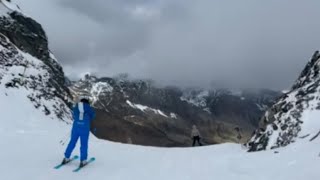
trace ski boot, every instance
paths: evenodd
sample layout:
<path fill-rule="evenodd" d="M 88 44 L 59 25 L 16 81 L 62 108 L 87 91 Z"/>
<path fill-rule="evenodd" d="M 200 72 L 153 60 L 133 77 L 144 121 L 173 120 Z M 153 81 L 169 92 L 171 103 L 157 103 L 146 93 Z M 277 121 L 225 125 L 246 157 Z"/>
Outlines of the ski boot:
<path fill-rule="evenodd" d="M 70 162 L 72 160 L 69 158 L 64 158 L 62 162 L 60 163 L 63 165 L 64 165 Z"/>
<path fill-rule="evenodd" d="M 81 168 L 85 166 L 86 164 L 87 166 L 87 161 L 85 160 L 83 161 L 81 161 L 79 167 Z"/>

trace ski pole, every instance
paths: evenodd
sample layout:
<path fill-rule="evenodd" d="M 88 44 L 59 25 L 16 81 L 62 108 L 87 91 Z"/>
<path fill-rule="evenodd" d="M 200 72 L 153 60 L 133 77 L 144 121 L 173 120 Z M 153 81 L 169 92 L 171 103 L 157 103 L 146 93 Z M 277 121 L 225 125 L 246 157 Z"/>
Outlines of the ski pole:
<path fill-rule="evenodd" d="M 60 141 L 59 143 L 63 146 L 63 144 L 64 146 L 67 140 L 68 140 L 70 136 L 70 132 L 69 132 L 67 133 L 66 133 Z"/>

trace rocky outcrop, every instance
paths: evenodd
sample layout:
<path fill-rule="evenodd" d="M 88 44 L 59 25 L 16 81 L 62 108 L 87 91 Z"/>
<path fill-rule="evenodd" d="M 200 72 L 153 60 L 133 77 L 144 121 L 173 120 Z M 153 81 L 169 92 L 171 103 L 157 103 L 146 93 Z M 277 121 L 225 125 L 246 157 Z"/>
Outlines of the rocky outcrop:
<path fill-rule="evenodd" d="M 320 56 L 319 51 L 316 51 L 302 72 L 298 79 L 294 84 L 289 92 L 283 95 L 265 114 L 261 119 L 260 128 L 255 133 L 248 143 L 249 151 L 256 151 L 276 148 L 286 146 L 291 143 L 296 141 L 297 138 L 302 137 L 306 137 L 312 134 L 300 134 L 303 124 L 306 119 L 303 119 L 303 113 L 308 110 L 313 111 L 320 110 L 320 98 L 319 94 L 320 90 L 320 77 L 319 73 L 320 63 Z"/>
<path fill-rule="evenodd" d="M 16 9 L 11 9 L 11 7 L 15 7 L 17 5 L 2 1 L 0 4 L 2 12 L 0 14 L 0 82 L 7 90 L 14 89 L 24 89 L 28 91 L 26 95 L 34 105 L 35 107 L 43 110 L 46 115 L 55 115 L 52 117 L 57 117 L 62 120 L 71 119 L 67 116 L 70 116 L 69 108 L 66 104 L 70 105 L 71 95 L 69 89 L 66 87 L 65 82 L 64 73 L 61 67 L 48 48 L 48 39 L 41 25 L 29 17 L 25 16 L 23 13 Z"/>

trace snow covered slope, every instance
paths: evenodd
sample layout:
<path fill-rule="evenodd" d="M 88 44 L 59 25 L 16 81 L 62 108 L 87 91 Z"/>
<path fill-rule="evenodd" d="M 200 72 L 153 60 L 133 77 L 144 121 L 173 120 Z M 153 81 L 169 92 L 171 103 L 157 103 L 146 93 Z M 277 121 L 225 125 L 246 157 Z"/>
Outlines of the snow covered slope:
<path fill-rule="evenodd" d="M 10 12 L 15 11 L 21 13 L 21 11 L 19 7 L 15 4 L 11 2 L 8 2 L 8 0 L 0 0 L 1 2 L 0 8 L 2 6 L 4 9 L 3 8 L 4 12 Z"/>
<path fill-rule="evenodd" d="M 214 179 L 233 180 L 282 180 L 286 179 L 295 180 L 317 180 L 320 176 L 319 166 L 320 162 L 318 155 L 320 139 L 317 139 L 310 143 L 298 142 L 289 147 L 280 149 L 276 155 L 273 151 L 267 151 L 255 153 L 248 153 L 237 144 L 227 144 L 195 148 L 156 148 L 119 144 L 97 139 L 91 135 L 89 155 L 98 158 L 95 162 L 78 173 L 74 173 L 71 171 L 79 165 L 77 161 L 58 170 L 53 170 L 54 166 L 61 161 L 65 147 L 60 144 L 60 140 L 66 141 L 71 127 L 65 123 L 51 118 L 35 108 L 26 97 L 28 90 L 16 89 L 8 91 L 2 86 L 0 90 L 0 106 L 1 112 L 0 125 L 1 149 L 0 158 L 2 162 L 0 166 L 0 173 L 1 179 L 19 180 L 23 179 L 42 180 L 68 180 L 73 179 L 82 180 L 101 179 L 124 180 L 161 180 L 165 179 L 180 180 L 210 180 Z M 79 147 L 76 147 L 74 154 L 79 154 Z"/>
<path fill-rule="evenodd" d="M 71 171 L 78 166 L 78 162 L 72 163 L 58 170 L 52 168 L 61 161 L 66 146 L 59 143 L 69 141 L 70 125 L 70 111 L 67 106 L 69 94 L 64 85 L 63 70 L 48 50 L 46 37 L 41 27 L 32 20 L 15 11 L 8 10 L 9 14 L 0 17 L 0 138 L 0 179 L 9 180 L 68 180 L 72 179 L 83 180 L 100 180 L 104 179 L 119 180 L 208 180 L 216 179 L 223 180 L 282 180 L 286 179 L 295 180 L 318 180 L 320 176 L 318 154 L 320 137 L 311 142 L 300 141 L 290 146 L 279 149 L 277 153 L 270 151 L 254 153 L 248 153 L 237 144 L 227 144 L 197 148 L 156 148 L 119 144 L 97 139 L 93 136 L 90 137 L 90 147 L 89 154 L 96 157 L 97 161 L 77 173 Z M 305 123 L 303 129 L 310 129 L 318 126 L 317 121 L 310 121 L 310 123 Z M 304 80 L 296 83 L 301 87 L 314 81 L 301 78 Z M 310 111 L 304 111 L 304 117 L 317 115 L 310 108 Z M 0 0 L 0 10 L 7 7 Z M 79 154 L 78 146 L 73 154 Z M 34 25 L 31 29 L 25 23 Z M 95 92 L 101 93 L 99 86 Z M 135 107 L 141 107 L 136 104 L 131 105 Z"/>
<path fill-rule="evenodd" d="M 7 16 L 8 14 L 9 11 L 10 13 L 10 9 L 9 9 L 5 6 L 6 5 L 0 2 L 0 16 Z"/>
<path fill-rule="evenodd" d="M 1 90 L 0 93 L 10 97 L 16 96 L 14 95 L 19 92 L 24 92 L 24 98 L 28 98 L 30 103 L 32 103 L 36 109 L 40 110 L 44 113 L 52 118 L 57 118 L 58 116 L 61 120 L 68 121 L 70 117 L 69 111 L 66 105 L 60 98 L 56 97 L 54 91 L 57 90 L 53 87 L 49 86 L 50 75 L 47 70 L 45 64 L 40 60 L 34 57 L 27 53 L 23 52 L 17 48 L 4 36 L 0 33 L 0 86 Z M 16 104 L 18 108 L 20 104 Z M 6 108 L 8 107 L 2 106 Z"/>
<path fill-rule="evenodd" d="M 76 174 L 71 171 L 77 167 L 79 162 L 72 163 L 58 170 L 52 168 L 61 161 L 65 147 L 60 145 L 59 141 L 64 139 L 71 127 L 62 121 L 53 120 L 40 111 L 36 110 L 25 96 L 25 92 L 18 90 L 10 92 L 8 97 L 1 92 L 0 97 L 1 114 L 0 123 L 1 149 L 0 158 L 2 162 L 0 166 L 0 173 L 1 179 L 19 180 L 23 179 L 42 180 L 68 180 L 72 179 L 83 180 L 101 179 L 124 180 L 195 180 L 210 180 L 214 179 L 225 180 L 306 180 L 317 180 L 320 176 L 319 166 L 320 162 L 318 155 L 320 139 L 307 143 L 300 142 L 286 148 L 279 149 L 279 153 L 275 154 L 272 150 L 255 153 L 248 153 L 241 149 L 240 145 L 232 144 L 227 144 L 195 148 L 155 148 L 139 146 L 119 144 L 97 139 L 91 135 L 89 155 L 98 158 L 95 162 Z M 76 147 L 74 154 L 79 154 L 79 147 Z"/>
<path fill-rule="evenodd" d="M 0 122 L 1 152 L 0 175 L 1 179 L 19 180 L 23 179 L 42 180 L 68 180 L 73 179 L 82 180 L 101 179 L 124 180 L 168 180 L 210 180 L 214 179 L 227 180 L 282 180 L 286 179 L 295 180 L 317 180 L 320 176 L 319 166 L 320 162 L 318 155 L 320 138 L 310 143 L 298 142 L 289 147 L 280 149 L 277 154 L 271 151 L 267 151 L 255 153 L 248 153 L 237 144 L 227 144 L 195 148 L 155 148 L 139 146 L 119 144 L 97 139 L 91 135 L 89 155 L 98 158 L 95 162 L 78 173 L 71 172 L 77 167 L 79 162 L 72 163 L 58 170 L 52 168 L 61 161 L 65 147 L 61 145 L 60 141 L 67 141 L 71 126 L 62 121 L 54 119 L 35 108 L 26 95 L 30 92 L 26 89 L 8 89 L 0 85 L 0 107 L 1 115 Z M 76 147 L 74 154 L 79 154 L 79 147 Z"/>
<path fill-rule="evenodd" d="M 318 51 L 314 53 L 312 59 L 308 63 L 298 79 L 293 86 L 291 90 L 277 101 L 265 114 L 262 119 L 261 128 L 257 131 L 248 144 L 250 148 L 250 151 L 255 151 L 259 150 L 270 149 L 286 146 L 292 142 L 301 141 L 311 141 L 319 135 L 320 131 L 320 72 L 320 55 Z"/>
<path fill-rule="evenodd" d="M 0 93 L 10 96 L 16 96 L 11 93 L 17 90 L 25 92 L 25 98 L 28 98 L 35 108 L 54 119 L 57 118 L 66 122 L 70 120 L 70 111 L 66 103 L 70 104 L 71 94 L 65 84 L 64 74 L 61 67 L 53 56 L 48 48 L 48 41 L 45 33 L 40 24 L 21 13 L 15 5 L 3 0 L 0 3 L 1 14 L 0 15 L 0 88 L 3 89 Z"/>

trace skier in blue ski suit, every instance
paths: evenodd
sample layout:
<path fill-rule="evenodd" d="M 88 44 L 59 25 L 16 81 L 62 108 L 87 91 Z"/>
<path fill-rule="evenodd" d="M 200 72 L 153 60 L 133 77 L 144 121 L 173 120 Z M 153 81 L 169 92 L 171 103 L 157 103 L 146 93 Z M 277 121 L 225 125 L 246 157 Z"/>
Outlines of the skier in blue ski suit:
<path fill-rule="evenodd" d="M 90 106 L 89 101 L 87 98 L 81 98 L 80 102 L 73 108 L 73 118 L 74 120 L 71 135 L 71 139 L 65 152 L 65 157 L 63 160 L 62 164 L 65 164 L 70 161 L 70 157 L 72 152 L 75 147 L 78 140 L 80 138 L 81 147 L 80 148 L 80 159 L 81 161 L 80 166 L 82 166 L 86 164 L 86 162 L 88 154 L 88 142 L 90 130 L 90 125 L 91 121 L 95 118 L 95 113 L 92 107 Z"/>

